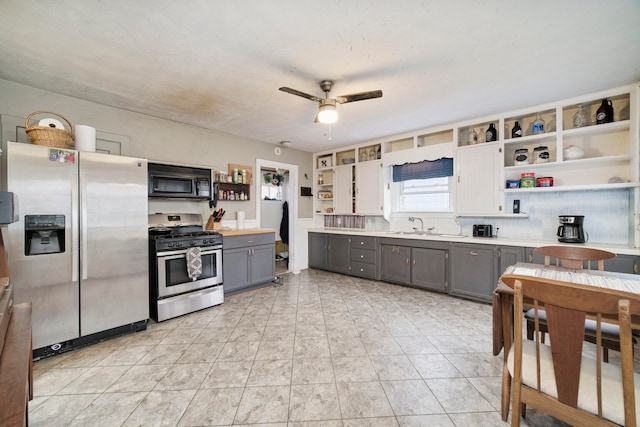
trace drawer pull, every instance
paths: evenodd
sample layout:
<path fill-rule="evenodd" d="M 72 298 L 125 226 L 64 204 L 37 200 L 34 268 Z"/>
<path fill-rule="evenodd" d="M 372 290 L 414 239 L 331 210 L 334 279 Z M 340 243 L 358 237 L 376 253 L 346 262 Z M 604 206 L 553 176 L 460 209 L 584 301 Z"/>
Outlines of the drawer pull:
<path fill-rule="evenodd" d="M 360 255 L 360 258 L 363 259 L 364 257 L 364 255 Z"/>
<path fill-rule="evenodd" d="M 364 272 L 364 269 L 362 268 L 361 267 L 360 272 Z"/>
<path fill-rule="evenodd" d="M 478 253 L 474 251 L 470 251 L 470 255 L 475 256 L 479 255 L 478 254 Z"/>
<path fill-rule="evenodd" d="M 254 243 L 254 240 L 248 240 L 247 243 Z"/>
<path fill-rule="evenodd" d="M 364 245 L 364 241 L 362 241 L 361 240 L 360 245 Z"/>

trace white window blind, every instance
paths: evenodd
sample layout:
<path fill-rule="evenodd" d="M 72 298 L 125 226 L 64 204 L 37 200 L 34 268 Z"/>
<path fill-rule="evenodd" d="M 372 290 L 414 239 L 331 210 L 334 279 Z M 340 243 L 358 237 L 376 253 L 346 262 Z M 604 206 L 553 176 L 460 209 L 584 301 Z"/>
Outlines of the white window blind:
<path fill-rule="evenodd" d="M 452 177 L 446 177 L 423 179 L 407 180 L 399 183 L 399 208 L 401 211 L 414 212 L 452 212 L 452 196 L 451 192 L 452 184 Z"/>

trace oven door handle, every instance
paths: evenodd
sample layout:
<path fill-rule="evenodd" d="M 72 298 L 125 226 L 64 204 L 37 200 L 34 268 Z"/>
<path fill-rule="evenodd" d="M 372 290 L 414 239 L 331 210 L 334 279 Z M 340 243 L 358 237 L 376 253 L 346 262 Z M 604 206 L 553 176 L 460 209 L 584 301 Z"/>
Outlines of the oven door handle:
<path fill-rule="evenodd" d="M 185 257 L 187 250 L 183 250 L 167 252 L 164 252 L 157 254 L 157 258 L 165 260 L 176 259 Z M 200 255 L 209 255 L 221 251 L 220 247 L 215 249 L 202 250 Z"/>

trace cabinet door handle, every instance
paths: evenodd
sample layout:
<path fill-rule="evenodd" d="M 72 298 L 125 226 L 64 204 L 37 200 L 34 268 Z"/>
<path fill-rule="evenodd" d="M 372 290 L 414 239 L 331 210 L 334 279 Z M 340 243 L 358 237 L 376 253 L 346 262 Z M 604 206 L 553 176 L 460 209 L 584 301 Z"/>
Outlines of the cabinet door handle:
<path fill-rule="evenodd" d="M 470 251 L 470 252 L 469 254 L 473 256 L 477 256 L 478 254 L 478 253 L 474 251 Z"/>
<path fill-rule="evenodd" d="M 364 272 L 364 269 L 362 268 L 361 267 L 360 272 Z"/>
<path fill-rule="evenodd" d="M 634 273 L 636 273 L 637 274 L 639 270 L 639 267 L 637 263 L 634 263 L 633 269 Z"/>
<path fill-rule="evenodd" d="M 531 263 L 533 259 L 532 254 L 529 254 L 528 258 L 528 262 Z"/>
<path fill-rule="evenodd" d="M 361 240 L 360 245 L 364 245 L 364 241 L 362 241 Z"/>
<path fill-rule="evenodd" d="M 364 255 L 360 255 L 360 258 L 363 259 L 364 257 Z"/>

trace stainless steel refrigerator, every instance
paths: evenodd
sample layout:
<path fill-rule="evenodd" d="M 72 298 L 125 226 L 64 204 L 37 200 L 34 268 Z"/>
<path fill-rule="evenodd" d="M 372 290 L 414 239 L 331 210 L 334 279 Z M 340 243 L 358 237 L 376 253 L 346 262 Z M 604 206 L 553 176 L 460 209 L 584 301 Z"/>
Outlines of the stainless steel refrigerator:
<path fill-rule="evenodd" d="M 134 324 L 145 325 L 149 315 L 148 300 L 148 244 L 147 161 L 142 159 L 8 142 L 7 147 L 7 188 L 18 196 L 19 204 L 19 222 L 8 225 L 6 238 L 11 282 L 14 286 L 15 303 L 31 301 L 33 305 L 33 348 L 57 351 L 111 331 L 116 331 Z"/>

